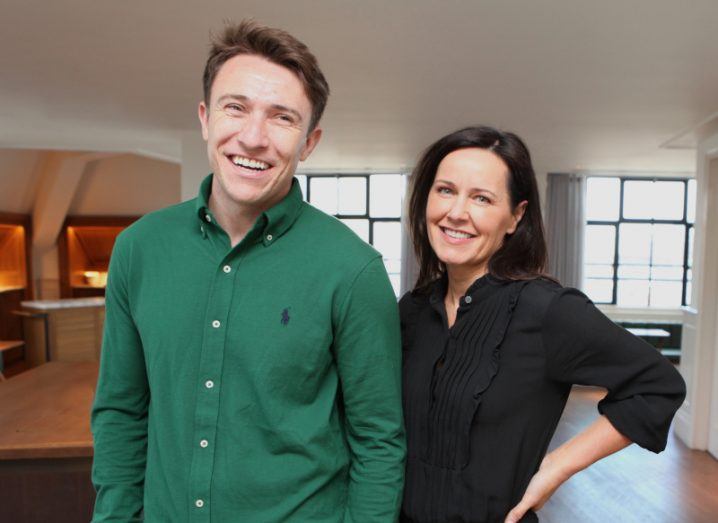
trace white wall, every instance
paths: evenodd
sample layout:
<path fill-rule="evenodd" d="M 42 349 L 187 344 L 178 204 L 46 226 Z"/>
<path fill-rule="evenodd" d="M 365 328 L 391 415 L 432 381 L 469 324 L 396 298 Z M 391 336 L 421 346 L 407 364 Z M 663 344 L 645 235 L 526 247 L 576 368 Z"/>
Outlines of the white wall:
<path fill-rule="evenodd" d="M 41 156 L 40 152 L 34 150 L 12 149 L 0 149 L 0 212 L 31 214 L 38 182 L 40 178 L 39 173 L 36 168 L 38 160 Z"/>
<path fill-rule="evenodd" d="M 711 420 L 711 402 L 716 416 L 718 412 L 715 406 L 718 401 L 718 362 L 716 362 L 718 347 L 716 321 L 718 314 L 718 219 L 718 133 L 700 141 L 697 151 L 697 192 L 694 249 L 694 281 L 701 284 L 695 286 L 691 306 L 684 314 L 684 333 L 682 343 L 681 373 L 686 381 L 688 391 L 686 400 L 676 416 L 675 430 L 677 435 L 691 448 L 703 450 L 708 448 Z M 713 420 L 713 424 L 718 428 L 718 420 Z"/>
<path fill-rule="evenodd" d="M 106 216 L 129 215 L 140 215 L 180 202 L 180 166 L 172 163 L 129 154 L 105 158 L 94 162 L 85 173 L 72 201 L 68 215 L 102 215 Z"/>

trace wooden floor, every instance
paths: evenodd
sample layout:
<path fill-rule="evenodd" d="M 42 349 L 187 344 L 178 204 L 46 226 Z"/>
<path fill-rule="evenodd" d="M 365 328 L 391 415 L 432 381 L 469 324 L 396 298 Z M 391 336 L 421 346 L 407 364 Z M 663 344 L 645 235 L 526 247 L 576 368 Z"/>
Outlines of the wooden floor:
<path fill-rule="evenodd" d="M 671 432 L 666 450 L 660 454 L 655 454 L 633 445 L 619 453 L 605 459 L 573 477 L 560 488 L 538 514 L 542 523 L 580 522 L 585 523 L 624 523 L 640 522 L 663 523 L 718 523 L 718 461 L 708 453 L 690 450 Z M 595 388 L 575 387 L 551 445 L 552 448 L 565 441 L 585 427 L 597 416 L 596 404 L 606 392 Z"/>

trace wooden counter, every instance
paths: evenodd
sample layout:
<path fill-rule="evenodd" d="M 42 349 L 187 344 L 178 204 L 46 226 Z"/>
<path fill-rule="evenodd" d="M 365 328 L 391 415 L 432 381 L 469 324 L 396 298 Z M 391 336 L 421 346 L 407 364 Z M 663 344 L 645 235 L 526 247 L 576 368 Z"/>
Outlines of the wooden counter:
<path fill-rule="evenodd" d="M 26 345 L 26 360 L 29 366 L 35 366 L 50 361 L 76 362 L 85 361 L 99 361 L 105 313 L 104 298 L 22 301 L 22 310 L 27 316 L 23 319 Z"/>
<path fill-rule="evenodd" d="M 94 362 L 71 363 L 51 362 L 15 376 L 0 385 L 0 460 L 34 458 L 92 457 L 92 439 L 89 423 L 89 416 L 97 378 L 98 364 Z"/>
<path fill-rule="evenodd" d="M 93 453 L 89 419 L 97 378 L 98 366 L 96 362 L 51 362 L 29 370 L 0 383 L 0 520 L 31 523 L 52 521 L 57 523 L 89 521 L 94 503 L 94 491 L 90 481 L 91 462 Z"/>

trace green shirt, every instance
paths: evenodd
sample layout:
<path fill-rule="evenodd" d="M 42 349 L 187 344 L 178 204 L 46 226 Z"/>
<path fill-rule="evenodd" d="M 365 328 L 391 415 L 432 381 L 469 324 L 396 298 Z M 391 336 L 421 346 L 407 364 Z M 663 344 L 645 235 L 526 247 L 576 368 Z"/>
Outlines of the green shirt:
<path fill-rule="evenodd" d="M 98 385 L 92 415 L 95 450 L 93 476 L 97 497 L 93 521 L 141 521 L 160 522 L 391 522 L 397 518 L 401 497 L 405 448 L 401 410 L 399 325 L 396 302 L 379 254 L 338 221 L 303 202 L 296 179 L 288 196 L 260 216 L 247 236 L 234 249 L 208 209 L 211 175 L 203 183 L 198 198 L 145 216 L 118 236 L 110 265 L 106 304 L 106 320 Z"/>

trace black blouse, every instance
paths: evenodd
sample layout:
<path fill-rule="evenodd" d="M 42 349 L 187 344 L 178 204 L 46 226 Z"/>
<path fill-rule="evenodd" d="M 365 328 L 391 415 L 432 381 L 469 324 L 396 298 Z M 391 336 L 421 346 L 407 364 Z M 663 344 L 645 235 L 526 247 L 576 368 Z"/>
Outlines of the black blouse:
<path fill-rule="evenodd" d="M 524 282 L 502 281 L 488 275 L 478 279 L 461 299 L 455 323 L 449 330 L 444 303 L 446 279 L 437 281 L 429 294 L 407 293 L 400 301 L 404 358 L 403 365 L 404 406 L 408 452 L 402 520 L 415 523 L 480 522 L 503 522 L 508 512 L 519 502 L 533 474 L 538 470 L 566 403 L 572 384 L 597 385 L 609 390 L 597 407 L 619 432 L 646 449 L 657 452 L 665 448 L 670 421 L 685 397 L 685 384 L 677 371 L 657 350 L 607 319 L 582 292 L 541 279 Z M 521 521 L 538 521 L 536 514 L 530 511 Z"/>

